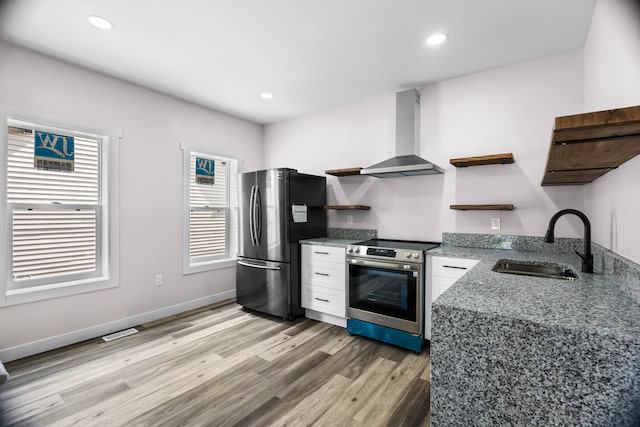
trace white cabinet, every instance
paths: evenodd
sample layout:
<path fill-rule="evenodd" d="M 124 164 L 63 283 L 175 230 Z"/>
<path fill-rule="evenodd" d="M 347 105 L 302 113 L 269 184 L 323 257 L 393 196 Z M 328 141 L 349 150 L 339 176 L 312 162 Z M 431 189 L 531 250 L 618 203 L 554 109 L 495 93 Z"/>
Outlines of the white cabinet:
<path fill-rule="evenodd" d="M 306 316 L 321 321 L 346 327 L 346 271 L 345 248 L 305 244 L 301 244 L 301 289 L 302 305 L 306 310 Z"/>
<path fill-rule="evenodd" d="M 478 263 L 476 260 L 435 256 L 428 255 L 427 260 L 428 270 L 430 274 L 427 278 L 426 284 L 425 301 L 425 338 L 431 340 L 431 306 L 433 301 Z"/>
<path fill-rule="evenodd" d="M 470 269 L 478 263 L 477 260 L 442 257 L 432 256 L 431 269 L 432 282 L 431 286 L 432 290 L 432 295 L 431 302 L 439 296 L 454 283 L 465 274 Z"/>

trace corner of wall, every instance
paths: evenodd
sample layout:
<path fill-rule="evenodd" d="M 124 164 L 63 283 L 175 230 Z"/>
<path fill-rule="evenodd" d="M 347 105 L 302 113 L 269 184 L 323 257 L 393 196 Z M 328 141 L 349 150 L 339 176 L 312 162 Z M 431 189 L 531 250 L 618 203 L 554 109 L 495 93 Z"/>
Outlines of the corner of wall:
<path fill-rule="evenodd" d="M 595 111 L 640 105 L 640 14 L 640 7 L 635 0 L 602 0 L 597 2 L 584 49 L 584 111 Z M 640 158 L 636 157 L 585 187 L 585 210 L 594 225 L 593 234 L 593 241 L 635 262 L 640 262 L 640 248 L 637 243 L 640 232 L 634 213 L 640 210 L 640 203 L 637 199 L 638 185 L 640 181 Z"/>

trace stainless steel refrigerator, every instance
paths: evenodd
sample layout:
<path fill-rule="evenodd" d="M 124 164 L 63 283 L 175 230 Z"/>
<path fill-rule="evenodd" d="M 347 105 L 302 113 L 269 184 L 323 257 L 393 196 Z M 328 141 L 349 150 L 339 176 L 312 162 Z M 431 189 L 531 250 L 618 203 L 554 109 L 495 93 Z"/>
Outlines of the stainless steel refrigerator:
<path fill-rule="evenodd" d="M 300 277 L 300 239 L 326 236 L 327 229 L 326 202 L 326 177 L 298 173 L 295 169 L 281 168 L 239 174 L 239 245 L 236 275 L 236 301 L 245 308 L 289 319 L 305 314 L 301 306 Z"/>

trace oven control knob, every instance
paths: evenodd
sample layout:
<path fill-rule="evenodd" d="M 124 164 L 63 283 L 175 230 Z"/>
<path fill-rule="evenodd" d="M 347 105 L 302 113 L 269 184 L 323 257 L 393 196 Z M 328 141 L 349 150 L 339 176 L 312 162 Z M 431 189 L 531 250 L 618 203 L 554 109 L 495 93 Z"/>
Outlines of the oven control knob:
<path fill-rule="evenodd" d="M 417 259 L 421 256 L 420 255 L 419 252 L 415 252 L 413 255 L 414 258 Z"/>
<path fill-rule="evenodd" d="M 352 247 L 348 247 L 347 250 L 348 253 L 353 253 L 353 249 Z"/>
<path fill-rule="evenodd" d="M 411 253 L 409 252 L 405 252 L 405 257 L 407 258 L 411 258 Z"/>
<path fill-rule="evenodd" d="M 354 251 L 356 254 L 360 252 L 360 248 L 359 247 L 356 247 L 355 246 Z"/>

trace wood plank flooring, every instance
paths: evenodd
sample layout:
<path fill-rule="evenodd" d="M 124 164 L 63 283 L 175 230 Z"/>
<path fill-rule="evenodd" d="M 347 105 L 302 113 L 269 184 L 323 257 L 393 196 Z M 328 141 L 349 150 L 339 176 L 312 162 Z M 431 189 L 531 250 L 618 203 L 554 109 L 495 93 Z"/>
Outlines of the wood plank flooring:
<path fill-rule="evenodd" d="M 307 319 L 290 322 L 246 311 L 236 304 L 229 302 L 221 305 L 207 307 L 137 327 L 139 333 L 105 343 L 99 338 L 5 364 L 11 377 L 0 389 L 0 426 L 373 426 L 429 426 L 429 349 L 418 355 L 410 351 L 362 337 L 350 336 L 343 328 Z"/>

